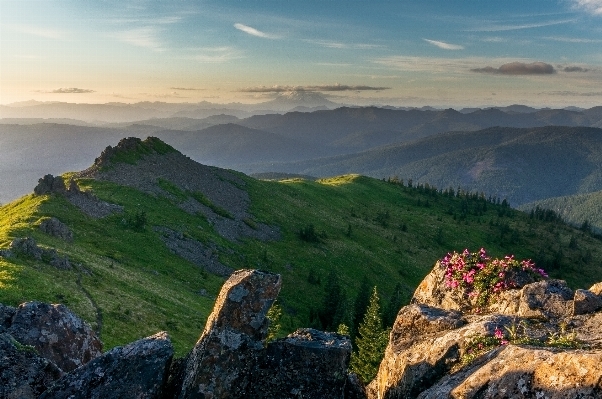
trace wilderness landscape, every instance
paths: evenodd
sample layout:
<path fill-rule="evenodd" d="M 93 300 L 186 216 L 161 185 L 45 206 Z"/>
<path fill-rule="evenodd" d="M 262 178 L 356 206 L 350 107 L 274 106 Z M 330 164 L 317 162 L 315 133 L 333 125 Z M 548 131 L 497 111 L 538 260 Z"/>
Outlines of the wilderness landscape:
<path fill-rule="evenodd" d="M 597 0 L 483 2 L 473 6 L 461 1 L 408 3 L 314 2 L 310 4 L 135 1 L 93 3 L 0 1 L 0 358 L 0 398 L 119 397 L 187 398 L 396 398 L 601 397 L 602 219 L 602 73 L 598 38 L 602 4 Z"/>

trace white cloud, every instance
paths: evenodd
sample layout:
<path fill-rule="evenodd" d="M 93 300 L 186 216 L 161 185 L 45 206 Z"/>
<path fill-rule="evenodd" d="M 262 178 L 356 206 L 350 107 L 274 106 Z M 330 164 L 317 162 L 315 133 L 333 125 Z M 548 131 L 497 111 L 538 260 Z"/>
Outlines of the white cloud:
<path fill-rule="evenodd" d="M 234 26 L 235 28 L 248 34 L 254 36 L 269 39 L 276 39 L 280 37 L 273 35 L 265 33 L 254 28 L 249 26 L 238 23 L 235 23 Z"/>
<path fill-rule="evenodd" d="M 550 26 L 570 23 L 575 21 L 575 19 L 564 19 L 566 20 L 561 20 L 542 22 L 538 23 L 518 24 L 513 25 L 509 24 L 504 25 L 494 24 L 489 24 L 486 26 L 469 29 L 467 31 L 480 32 L 495 32 L 516 30 L 529 29 Z"/>
<path fill-rule="evenodd" d="M 385 48 L 385 46 L 381 45 L 362 43 L 345 43 L 334 41 L 329 40 L 313 39 L 304 39 L 304 41 L 308 43 L 317 45 L 328 48 L 347 49 L 352 49 L 365 50 L 374 49 Z"/>
<path fill-rule="evenodd" d="M 452 44 L 440 41 L 438 41 L 427 39 L 422 39 L 425 41 L 442 49 L 449 50 L 463 50 L 464 48 L 463 46 L 459 45 Z"/>
<path fill-rule="evenodd" d="M 561 42 L 572 43 L 602 43 L 602 39 L 593 39 L 577 38 L 561 37 L 555 36 L 552 36 L 548 37 L 544 37 L 544 39 L 549 40 Z"/>
<path fill-rule="evenodd" d="M 156 51 L 163 51 L 164 48 L 157 36 L 157 30 L 152 27 L 145 27 L 141 28 L 137 28 L 118 32 L 112 35 L 112 36 L 121 41 L 136 46 L 146 48 Z"/>
<path fill-rule="evenodd" d="M 231 47 L 206 47 L 198 50 L 198 54 L 194 58 L 195 60 L 202 63 L 222 63 L 230 61 L 236 59 L 243 58 L 241 52 Z"/>
<path fill-rule="evenodd" d="M 602 0 L 572 0 L 576 8 L 581 9 L 585 11 L 594 15 L 602 15 Z"/>
<path fill-rule="evenodd" d="M 392 69 L 408 72 L 448 73 L 452 73 L 469 74 L 471 69 L 482 67 L 483 64 L 491 63 L 498 64 L 504 64 L 510 62 L 517 61 L 516 59 L 502 58 L 497 58 L 491 59 L 483 57 L 451 58 L 421 57 L 403 56 L 388 56 L 374 59 L 373 63 L 385 66 Z M 519 61 L 532 62 L 532 60 L 524 59 Z"/>

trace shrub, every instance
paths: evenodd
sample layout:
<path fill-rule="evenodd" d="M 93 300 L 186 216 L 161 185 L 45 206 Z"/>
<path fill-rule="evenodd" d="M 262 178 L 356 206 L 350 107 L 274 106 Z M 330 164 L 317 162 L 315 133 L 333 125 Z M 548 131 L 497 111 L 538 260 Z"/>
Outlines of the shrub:
<path fill-rule="evenodd" d="M 515 282 L 510 279 L 512 272 L 521 270 L 532 275 L 535 280 L 548 277 L 544 270 L 536 267 L 530 260 L 517 261 L 512 254 L 501 259 L 487 257 L 486 250 L 482 249 L 478 252 L 471 253 L 467 248 L 461 253 L 448 254 L 439 262 L 445 269 L 445 283 L 447 287 L 454 289 L 462 289 L 469 298 L 475 299 L 477 306 L 486 306 L 490 301 L 492 295 L 516 286 Z"/>

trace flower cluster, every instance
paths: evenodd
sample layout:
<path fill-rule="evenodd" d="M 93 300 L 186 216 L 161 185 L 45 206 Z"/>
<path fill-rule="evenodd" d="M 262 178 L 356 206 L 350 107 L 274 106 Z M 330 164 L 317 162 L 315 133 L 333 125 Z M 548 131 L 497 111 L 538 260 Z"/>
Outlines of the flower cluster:
<path fill-rule="evenodd" d="M 478 306 L 483 306 L 488 304 L 492 294 L 497 294 L 516 285 L 510 278 L 512 272 L 521 270 L 530 274 L 537 279 L 548 277 L 544 270 L 536 267 L 530 260 L 516 261 L 513 255 L 507 256 L 502 259 L 493 259 L 488 256 L 485 249 L 481 248 L 479 252 L 470 252 L 467 248 L 461 253 L 448 254 L 439 262 L 445 269 L 445 283 L 448 288 L 457 289 L 462 289 L 469 298 L 474 298 Z"/>
<path fill-rule="evenodd" d="M 459 366 L 461 367 L 471 363 L 477 358 L 493 349 L 497 348 L 501 345 L 506 345 L 510 343 L 506 338 L 504 333 L 500 328 L 496 327 L 493 336 L 485 335 L 475 335 L 471 337 L 466 346 L 465 353 L 461 356 Z"/>

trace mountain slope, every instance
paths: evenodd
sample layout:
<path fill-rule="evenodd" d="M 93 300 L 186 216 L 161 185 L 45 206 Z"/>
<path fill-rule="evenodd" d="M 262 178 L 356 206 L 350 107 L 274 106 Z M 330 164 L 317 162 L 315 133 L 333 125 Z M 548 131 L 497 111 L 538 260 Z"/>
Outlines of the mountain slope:
<path fill-rule="evenodd" d="M 144 141 L 133 139 L 122 140 L 118 146 L 106 149 L 88 170 L 64 175 L 65 188 L 48 179 L 33 193 L 0 208 L 0 303 L 13 305 L 30 300 L 65 303 L 97 328 L 108 349 L 160 330 L 168 330 L 180 355 L 191 348 L 212 306 L 212 302 L 229 270 L 244 268 L 266 269 L 283 275 L 283 288 L 279 301 L 284 311 L 282 323 L 285 332 L 300 326 L 324 327 L 316 317 L 329 291 L 331 276 L 336 276 L 346 296 L 341 301 L 348 310 L 365 280 L 377 287 L 385 303 L 393 298 L 397 284 L 405 301 L 436 260 L 449 251 L 485 247 L 493 257 L 512 253 L 521 258 L 531 258 L 575 287 L 587 287 L 602 275 L 602 248 L 599 241 L 568 226 L 529 219 L 527 215 L 476 196 L 457 196 L 423 187 L 411 188 L 394 183 L 354 175 L 318 180 L 259 181 L 236 172 L 197 164 L 158 139 Z M 50 234 L 40 228 L 53 216 L 73 233 L 73 242 Z M 33 236 L 44 255 L 38 258 L 24 250 L 20 252 L 12 241 Z M 576 239 L 577 247 L 568 245 Z"/>
<path fill-rule="evenodd" d="M 555 197 L 529 203 L 522 205 L 519 209 L 529 212 L 536 207 L 553 210 L 555 212 L 566 221 L 580 227 L 587 221 L 590 226 L 596 228 L 599 232 L 602 227 L 602 191 L 596 191 L 596 192 L 584 194 L 578 194 L 569 196 Z"/>
<path fill-rule="evenodd" d="M 376 177 L 397 176 L 419 182 L 427 182 L 438 187 L 461 187 L 467 190 L 484 192 L 503 198 L 508 198 L 513 206 L 539 199 L 577 193 L 584 193 L 602 189 L 602 130 L 594 128 L 552 126 L 526 129 L 506 128 L 491 128 L 475 132 L 450 132 L 399 145 L 384 147 L 356 154 L 278 165 L 274 168 L 284 172 L 323 176 L 350 173 L 360 173 Z"/>

